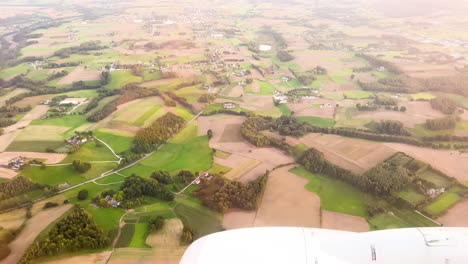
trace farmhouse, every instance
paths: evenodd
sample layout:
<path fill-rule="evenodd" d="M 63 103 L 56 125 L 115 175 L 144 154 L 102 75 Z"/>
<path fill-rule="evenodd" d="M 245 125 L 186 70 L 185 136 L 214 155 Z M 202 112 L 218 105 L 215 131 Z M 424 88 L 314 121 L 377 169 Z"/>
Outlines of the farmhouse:
<path fill-rule="evenodd" d="M 432 198 L 434 198 L 440 195 L 445 192 L 445 188 L 442 188 L 438 189 L 431 189 L 427 190 L 427 195 L 428 195 Z"/>
<path fill-rule="evenodd" d="M 270 51 L 272 48 L 272 46 L 268 45 L 261 44 L 263 45 L 259 45 L 259 50 L 262 51 Z"/>
<path fill-rule="evenodd" d="M 12 159 L 8 162 L 8 167 L 11 169 L 16 170 L 20 170 L 23 165 L 25 164 L 26 158 L 20 156 Z"/>
<path fill-rule="evenodd" d="M 87 98 L 67 98 L 65 99 L 58 104 L 60 105 L 77 105 L 85 101 L 86 101 Z"/>
<path fill-rule="evenodd" d="M 113 207 L 114 207 L 114 208 L 119 206 L 120 204 L 120 202 L 116 201 L 114 198 L 109 195 L 108 194 L 105 198 L 105 200 L 108 206 Z"/>
<path fill-rule="evenodd" d="M 223 104 L 223 108 L 226 109 L 232 109 L 237 107 L 238 106 L 234 103 L 230 102 L 226 102 L 224 103 Z"/>
<path fill-rule="evenodd" d="M 278 91 L 274 91 L 273 96 L 274 100 L 278 102 L 279 104 L 283 104 L 288 103 L 288 96 Z"/>

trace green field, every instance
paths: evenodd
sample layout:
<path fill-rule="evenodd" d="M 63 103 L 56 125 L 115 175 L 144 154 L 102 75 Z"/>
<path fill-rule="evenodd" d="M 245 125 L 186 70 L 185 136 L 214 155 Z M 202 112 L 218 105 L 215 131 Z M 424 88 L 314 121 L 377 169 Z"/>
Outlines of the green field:
<path fill-rule="evenodd" d="M 105 88 L 110 89 L 118 89 L 129 83 L 139 83 L 143 80 L 142 79 L 141 77 L 135 76 L 130 72 L 132 71 L 122 70 L 118 70 L 120 71 L 115 71 L 111 73 L 111 82 L 105 86 Z"/>
<path fill-rule="evenodd" d="M 98 95 L 97 90 L 88 89 L 86 90 L 82 90 L 67 92 L 59 94 L 55 95 L 57 96 L 66 95 L 69 97 L 78 98 L 84 98 L 97 97 Z"/>
<path fill-rule="evenodd" d="M 122 176 L 117 174 L 112 174 L 108 176 L 100 179 L 96 180 L 97 183 L 102 184 L 111 184 L 113 183 L 118 184 L 124 181 L 125 177 Z"/>
<path fill-rule="evenodd" d="M 326 128 L 327 127 L 332 127 L 334 126 L 336 122 L 334 119 L 328 118 L 319 117 L 311 116 L 297 116 L 299 117 L 295 117 L 298 121 L 305 122 L 315 126 Z"/>
<path fill-rule="evenodd" d="M 98 138 L 110 145 L 113 150 L 117 153 L 120 153 L 125 151 L 130 150 L 133 142 L 133 138 L 120 135 L 118 135 L 111 130 L 104 129 L 100 129 L 96 131 L 94 131 L 94 135 Z"/>
<path fill-rule="evenodd" d="M 126 224 L 121 228 L 121 232 L 119 237 L 117 241 L 115 246 L 116 248 L 129 247 L 135 232 L 135 224 Z"/>
<path fill-rule="evenodd" d="M 404 200 L 415 206 L 425 201 L 426 196 L 423 196 L 425 195 L 419 193 L 411 187 L 407 187 L 402 191 L 398 193 L 398 196 Z"/>
<path fill-rule="evenodd" d="M 152 172 L 156 170 L 164 170 L 172 172 L 184 169 L 194 172 L 201 172 L 207 170 L 212 166 L 213 160 L 213 151 L 208 144 L 208 138 L 205 136 L 196 136 L 196 125 L 191 124 L 182 131 L 159 150 L 151 156 L 133 167 L 123 171 L 122 174 L 128 176 L 134 173 L 140 176 L 149 177 Z"/>
<path fill-rule="evenodd" d="M 320 197 L 322 209 L 334 212 L 364 217 L 367 217 L 367 207 L 364 193 L 352 186 L 339 180 L 334 179 L 324 176 L 312 173 L 308 171 L 303 167 L 299 167 L 291 170 L 292 174 L 293 173 L 310 181 L 305 187 L 309 191 L 316 193 Z"/>
<path fill-rule="evenodd" d="M 91 169 L 85 173 L 81 174 L 75 171 L 70 165 L 58 166 L 53 166 L 42 169 L 36 166 L 31 166 L 23 170 L 20 174 L 36 182 L 40 183 L 53 186 L 68 182 L 71 186 L 94 178 L 99 176 L 99 175 L 112 169 L 116 166 L 116 163 L 97 163 L 92 165 Z"/>
<path fill-rule="evenodd" d="M 358 90 L 355 91 L 346 91 L 343 93 L 345 97 L 345 98 L 350 99 L 366 99 L 375 97 L 373 92 Z"/>
<path fill-rule="evenodd" d="M 33 120 L 30 125 L 23 130 L 17 137 L 13 143 L 8 147 L 8 151 L 28 151 L 45 152 L 46 148 L 56 149 L 64 144 L 64 140 L 69 138 L 74 135 L 74 131 L 85 131 L 91 124 L 86 122 L 86 116 L 70 115 L 54 118 L 49 118 L 41 120 Z"/>
<path fill-rule="evenodd" d="M 368 221 L 370 225 L 372 230 L 397 229 L 395 228 L 408 228 L 412 227 L 411 225 L 396 217 L 392 215 L 384 213 L 383 213 L 369 219 Z"/>
<path fill-rule="evenodd" d="M 437 97 L 430 93 L 428 93 L 420 92 L 422 93 L 410 94 L 410 97 L 414 100 L 430 100 Z"/>
<path fill-rule="evenodd" d="M 93 140 L 93 141 L 82 144 L 78 151 L 69 155 L 62 161 L 59 163 L 70 163 L 75 160 L 88 161 L 118 161 L 118 158 L 103 144 L 97 140 Z"/>
<path fill-rule="evenodd" d="M 0 78 L 6 78 L 11 77 L 18 74 L 24 73 L 28 70 L 32 69 L 32 67 L 27 65 L 23 63 L 11 68 L 3 69 L 0 72 Z"/>
<path fill-rule="evenodd" d="M 213 165 L 208 171 L 208 173 L 212 174 L 223 175 L 227 173 L 233 169 L 219 164 L 217 163 L 213 163 Z"/>
<path fill-rule="evenodd" d="M 450 180 L 445 177 L 441 175 L 435 171 L 429 168 L 419 173 L 418 174 L 419 177 L 425 180 L 435 184 L 437 187 L 441 188 L 447 186 L 450 182 Z"/>
<path fill-rule="evenodd" d="M 136 223 L 135 222 L 134 227 L 135 225 L 133 235 L 129 244 L 128 247 L 142 248 L 146 248 L 151 247 L 146 244 L 146 239 L 150 232 L 148 223 Z"/>
<path fill-rule="evenodd" d="M 275 90 L 276 90 L 275 86 L 267 82 L 259 81 L 257 79 L 257 81 L 259 84 L 260 88 L 260 92 L 255 94 L 262 95 L 272 95 Z"/>
<path fill-rule="evenodd" d="M 430 204 L 425 208 L 427 212 L 436 217 L 439 216 L 452 206 L 458 202 L 462 199 L 456 192 L 452 192 L 452 190 L 451 190 L 442 194 L 437 200 Z"/>
<path fill-rule="evenodd" d="M 276 107 L 281 111 L 282 114 L 286 116 L 290 116 L 292 113 L 292 111 L 288 108 L 286 104 L 281 104 Z"/>
<path fill-rule="evenodd" d="M 174 208 L 174 211 L 178 218 L 180 218 L 186 227 L 193 229 L 195 239 L 209 234 L 223 230 L 222 221 L 222 216 L 202 206 L 199 202 L 186 199 L 180 200 Z"/>

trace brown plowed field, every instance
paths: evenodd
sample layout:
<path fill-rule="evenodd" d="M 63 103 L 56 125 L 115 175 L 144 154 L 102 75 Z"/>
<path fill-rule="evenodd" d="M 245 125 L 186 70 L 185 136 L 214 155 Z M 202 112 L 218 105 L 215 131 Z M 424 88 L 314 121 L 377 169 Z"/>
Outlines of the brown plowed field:
<path fill-rule="evenodd" d="M 313 227 L 320 227 L 320 198 L 315 194 L 306 190 L 304 187 L 308 181 L 288 171 L 296 166 L 294 164 L 289 166 L 280 168 L 270 173 L 263 198 L 254 222 L 254 226 L 290 226 Z"/>
<path fill-rule="evenodd" d="M 322 210 L 322 223 L 321 228 L 327 229 L 347 231 L 358 232 L 365 232 L 369 231 L 369 226 L 367 222 L 364 218 L 350 215 L 333 212 Z"/>
<path fill-rule="evenodd" d="M 85 67 L 78 67 L 75 69 L 67 75 L 62 78 L 58 83 L 60 85 L 71 84 L 78 81 L 89 81 L 100 80 L 101 76 L 101 71 L 88 71 L 83 68 Z"/>
<path fill-rule="evenodd" d="M 311 100 L 307 99 L 300 102 L 294 103 L 287 103 L 288 108 L 293 111 L 295 116 L 314 116 L 326 118 L 333 118 L 336 105 L 337 104 L 333 101 L 321 99 L 313 99 Z M 323 108 L 319 107 L 313 107 L 313 104 L 321 104 L 325 106 Z"/>
<path fill-rule="evenodd" d="M 443 216 L 437 219 L 437 221 L 445 226 L 450 227 L 468 227 L 468 201 L 464 201 L 457 204 L 453 207 L 448 210 Z"/>
<path fill-rule="evenodd" d="M 445 116 L 444 114 L 436 110 L 432 109 L 429 102 L 417 101 L 411 102 L 403 102 L 398 104 L 400 107 L 403 106 L 407 107 L 407 112 L 402 112 L 389 110 L 381 111 L 368 112 L 364 112 L 353 117 L 356 118 L 370 118 L 376 120 L 396 120 L 401 122 L 408 127 L 412 127 L 417 124 L 425 123 L 427 119 L 432 119 L 439 118 Z"/>
<path fill-rule="evenodd" d="M 312 133 L 299 139 L 299 141 L 324 153 L 325 158 L 329 161 L 343 168 L 348 169 L 356 173 L 360 174 L 375 166 L 398 151 L 379 143 L 357 139 L 347 138 L 336 135 L 331 135 Z M 288 139 L 292 141 L 293 139 Z"/>

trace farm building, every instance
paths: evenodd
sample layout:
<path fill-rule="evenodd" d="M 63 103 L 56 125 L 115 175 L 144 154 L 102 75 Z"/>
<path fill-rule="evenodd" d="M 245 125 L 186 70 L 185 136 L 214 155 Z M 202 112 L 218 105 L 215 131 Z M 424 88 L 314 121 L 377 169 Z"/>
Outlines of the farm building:
<path fill-rule="evenodd" d="M 224 109 L 232 109 L 237 107 L 238 106 L 234 103 L 230 102 L 224 102 L 226 103 L 222 103 L 224 104 L 222 105 Z"/>
<path fill-rule="evenodd" d="M 25 164 L 26 158 L 20 156 L 12 159 L 8 162 L 8 166 L 10 169 L 17 170 L 21 169 L 21 167 Z"/>
<path fill-rule="evenodd" d="M 105 198 L 105 200 L 108 206 L 114 207 L 118 207 L 120 204 L 120 202 L 116 201 L 114 198 L 109 195 L 108 194 Z"/>

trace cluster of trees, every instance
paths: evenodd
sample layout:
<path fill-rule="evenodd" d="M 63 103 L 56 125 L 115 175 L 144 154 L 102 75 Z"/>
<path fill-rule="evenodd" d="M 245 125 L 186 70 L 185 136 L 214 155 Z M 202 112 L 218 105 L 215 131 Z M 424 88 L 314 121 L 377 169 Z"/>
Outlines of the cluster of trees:
<path fill-rule="evenodd" d="M 61 71 L 59 71 L 52 74 L 48 76 L 47 80 L 49 81 L 62 77 L 66 76 L 68 73 L 67 71 L 63 70 Z"/>
<path fill-rule="evenodd" d="M 88 162 L 77 160 L 73 160 L 72 165 L 73 168 L 79 173 L 84 173 L 90 170 L 92 165 Z"/>
<path fill-rule="evenodd" d="M 89 193 L 87 189 L 83 189 L 79 191 L 77 195 L 77 199 L 83 201 L 81 200 L 86 200 L 88 197 Z"/>
<path fill-rule="evenodd" d="M 110 240 L 105 234 L 97 225 L 90 214 L 80 207 L 75 207 L 71 213 L 57 223 L 47 234 L 44 238 L 39 241 L 37 241 L 28 248 L 19 263 L 24 264 L 31 263 L 35 258 L 47 256 L 56 256 L 63 253 L 104 248 L 110 244 Z"/>
<path fill-rule="evenodd" d="M 299 82 L 303 85 L 311 85 L 314 80 L 315 82 L 316 78 L 313 74 L 309 74 L 306 73 L 299 75 L 297 78 Z"/>
<path fill-rule="evenodd" d="M 293 60 L 294 58 L 291 54 L 284 50 L 279 50 L 277 53 L 277 57 L 278 57 L 280 61 L 285 62 Z"/>
<path fill-rule="evenodd" d="M 157 231 L 162 229 L 163 228 L 165 219 L 160 215 L 156 217 L 155 218 L 150 220 L 149 223 L 148 222 L 151 231 Z"/>
<path fill-rule="evenodd" d="M 9 181 L 3 182 L 0 183 L 0 200 L 2 200 L 23 194 L 43 187 L 42 185 L 35 183 L 34 183 L 28 179 L 22 176 L 18 176 Z"/>
<path fill-rule="evenodd" d="M 375 130 L 379 133 L 394 135 L 410 136 L 411 135 L 409 132 L 400 121 L 390 120 L 384 120 L 375 124 Z"/>
<path fill-rule="evenodd" d="M 395 99 L 388 96 L 382 95 L 377 95 L 374 99 L 374 103 L 380 105 L 385 105 L 392 106 L 397 105 L 397 101 Z"/>
<path fill-rule="evenodd" d="M 152 178 L 147 179 L 134 175 L 126 178 L 121 187 L 120 186 L 120 191 L 122 191 L 124 200 L 130 200 L 142 197 L 143 196 L 149 196 L 161 199 L 167 201 L 172 201 L 174 198 L 174 194 L 167 189 L 166 186 L 160 183 Z"/>
<path fill-rule="evenodd" d="M 279 49 L 283 48 L 283 49 L 287 47 L 287 44 L 281 33 L 278 32 L 272 29 L 272 27 L 268 26 L 263 26 L 262 28 L 258 33 L 272 38 Z"/>
<path fill-rule="evenodd" d="M 450 115 L 456 113 L 458 106 L 457 108 L 457 103 L 453 100 L 449 98 L 445 97 L 437 97 L 435 98 L 430 100 L 430 105 L 431 103 L 432 108 L 440 111 L 445 114 Z"/>
<path fill-rule="evenodd" d="M 367 104 L 363 105 L 359 103 L 357 105 L 356 103 L 356 108 L 360 111 L 376 111 L 379 107 L 377 105 L 373 104 Z"/>
<path fill-rule="evenodd" d="M 248 210 L 252 210 L 257 209 L 264 192 L 269 173 L 267 171 L 264 175 L 244 185 L 242 183 L 235 181 L 226 181 L 221 177 L 216 175 L 210 180 L 202 179 L 199 190 L 195 192 L 195 196 L 199 197 L 203 202 L 203 204 L 212 209 L 224 213 L 230 208 L 236 208 Z"/>
<path fill-rule="evenodd" d="M 377 68 L 383 67 L 389 72 L 398 75 L 403 73 L 403 71 L 397 66 L 390 62 L 381 59 L 375 56 L 361 53 L 356 54 L 357 57 L 360 57 L 368 61 L 372 67 Z"/>
<path fill-rule="evenodd" d="M 79 62 L 69 62 L 61 63 L 51 62 L 47 64 L 43 67 L 49 69 L 56 68 L 73 67 L 77 66 L 81 63 Z"/>
<path fill-rule="evenodd" d="M 363 67 L 353 68 L 353 72 L 359 73 L 360 72 L 369 72 L 373 70 L 373 68 L 369 66 L 365 66 Z"/>
<path fill-rule="evenodd" d="M 110 83 L 112 78 L 111 79 L 111 75 L 109 71 L 103 71 L 101 74 L 101 78 L 100 82 L 103 86 L 108 84 Z"/>
<path fill-rule="evenodd" d="M 176 115 L 172 113 L 168 112 L 163 116 L 159 118 L 155 121 L 148 127 L 139 130 L 135 136 L 132 149 L 136 153 L 148 153 L 156 149 L 159 145 L 163 143 L 172 136 L 179 132 L 183 128 L 185 124 L 185 120 L 183 118 Z"/>
<path fill-rule="evenodd" d="M 439 76 L 430 78 L 420 79 L 416 80 L 420 83 L 421 91 L 439 91 L 443 92 L 459 94 L 463 96 L 468 97 L 468 77 L 464 74 L 459 74 L 454 76 L 450 75 L 451 76 Z"/>
<path fill-rule="evenodd" d="M 131 69 L 133 75 L 141 77 L 144 77 L 144 72 L 143 65 L 139 64 L 135 64 L 137 65 L 133 65 L 133 67 Z"/>
<path fill-rule="evenodd" d="M 192 104 L 188 103 L 186 98 L 178 96 L 172 92 L 170 91 L 165 91 L 167 92 L 163 93 L 173 100 L 179 103 L 183 106 L 192 111 L 193 113 L 193 108 Z"/>
<path fill-rule="evenodd" d="M 208 103 L 214 101 L 216 99 L 216 95 L 214 94 L 204 94 L 199 97 L 198 102 L 204 103 Z"/>
<path fill-rule="evenodd" d="M 265 130 L 270 128 L 273 122 L 273 118 L 269 117 L 265 117 L 252 114 L 247 117 L 247 119 L 241 126 L 241 134 L 247 141 L 256 146 L 265 146 L 270 145 L 270 140 L 259 131 Z"/>
<path fill-rule="evenodd" d="M 156 171 L 152 173 L 150 177 L 156 180 L 160 183 L 167 185 L 167 184 L 171 184 L 173 183 L 173 179 L 172 178 L 167 171 Z"/>
<path fill-rule="evenodd" d="M 62 58 L 68 58 L 70 55 L 75 54 L 84 54 L 86 55 L 88 51 L 99 50 L 105 49 L 109 47 L 100 45 L 101 41 L 90 41 L 81 44 L 78 46 L 63 48 L 55 52 L 54 51 L 54 56 L 56 56 Z"/>
<path fill-rule="evenodd" d="M 366 83 L 359 80 L 357 82 L 362 89 L 366 91 L 374 91 L 387 92 L 402 93 L 406 93 L 410 92 L 410 91 L 409 87 L 405 86 L 394 86 L 382 84 L 382 83 L 378 81 L 374 82 Z"/>
<path fill-rule="evenodd" d="M 377 194 L 391 194 L 389 193 L 400 191 L 411 182 L 414 176 L 410 172 L 407 168 L 388 162 L 383 162 L 362 175 L 362 178 L 364 178 L 366 183 L 373 192 Z"/>
<path fill-rule="evenodd" d="M 437 130 L 452 129 L 456 127 L 457 122 L 461 119 L 457 116 L 448 116 L 446 117 L 436 119 L 432 119 L 426 120 L 426 127 L 429 129 L 433 130 Z"/>
<path fill-rule="evenodd" d="M 93 98 L 91 102 L 88 103 L 84 111 L 84 113 L 87 113 L 98 106 L 99 102 L 106 97 L 116 95 L 118 92 L 118 90 L 99 89 L 98 90 L 98 96 Z"/>

